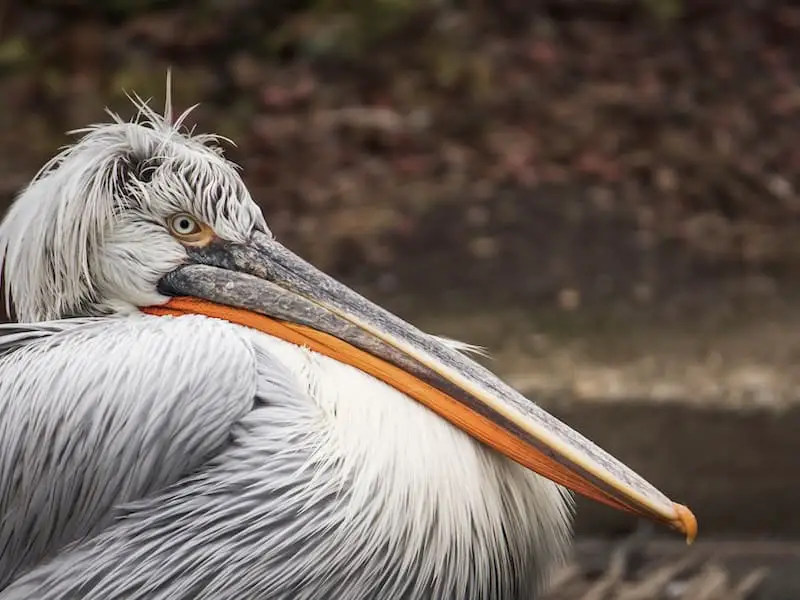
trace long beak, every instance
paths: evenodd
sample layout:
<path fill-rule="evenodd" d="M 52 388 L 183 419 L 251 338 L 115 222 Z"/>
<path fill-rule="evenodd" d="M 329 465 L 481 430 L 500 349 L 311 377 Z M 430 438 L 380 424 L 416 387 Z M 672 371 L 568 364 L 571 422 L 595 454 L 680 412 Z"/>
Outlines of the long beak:
<path fill-rule="evenodd" d="M 247 245 L 216 241 L 205 247 L 190 250 L 192 262 L 164 276 L 159 287 L 164 294 L 174 297 L 166 305 L 142 309 L 151 314 L 199 313 L 245 325 L 310 348 L 365 371 L 414 398 L 479 441 L 546 478 L 597 501 L 663 523 L 683 533 L 690 543 L 697 534 L 697 522 L 688 508 L 675 503 L 619 461 L 508 386 L 489 371 L 436 338 L 426 334 L 313 267 L 268 236 L 257 232 Z"/>

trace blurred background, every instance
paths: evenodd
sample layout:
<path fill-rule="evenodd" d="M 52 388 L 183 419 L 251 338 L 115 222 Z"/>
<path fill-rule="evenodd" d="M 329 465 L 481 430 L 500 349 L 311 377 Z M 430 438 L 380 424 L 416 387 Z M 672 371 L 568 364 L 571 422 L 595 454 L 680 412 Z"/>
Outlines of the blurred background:
<path fill-rule="evenodd" d="M 125 94 L 135 92 L 163 108 L 167 70 L 172 67 L 174 101 L 179 111 L 199 103 L 187 123 L 234 140 L 227 155 L 236 161 L 276 236 L 315 264 L 431 332 L 487 346 L 491 368 L 694 510 L 700 522 L 700 539 L 690 550 L 676 537 L 638 527 L 633 519 L 597 505 L 579 502 L 575 561 L 559 575 L 548 599 L 797 600 L 800 591 L 800 500 L 800 309 L 800 144 L 800 3 L 774 0 L 482 0 L 110 0 L 5 0 L 0 6 L 0 192 L 2 210 L 45 161 L 71 139 L 64 132 L 106 119 L 104 106 L 129 118 L 134 112 Z"/>

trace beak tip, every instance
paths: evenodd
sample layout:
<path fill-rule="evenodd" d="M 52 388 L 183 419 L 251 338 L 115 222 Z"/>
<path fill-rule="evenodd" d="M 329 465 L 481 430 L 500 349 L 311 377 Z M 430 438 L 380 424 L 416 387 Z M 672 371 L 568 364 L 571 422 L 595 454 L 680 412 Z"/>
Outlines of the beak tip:
<path fill-rule="evenodd" d="M 676 514 L 676 518 L 672 525 L 678 530 L 685 534 L 687 545 L 691 545 L 697 537 L 698 527 L 697 520 L 696 518 L 689 508 L 684 505 L 676 503 L 673 504 Z"/>

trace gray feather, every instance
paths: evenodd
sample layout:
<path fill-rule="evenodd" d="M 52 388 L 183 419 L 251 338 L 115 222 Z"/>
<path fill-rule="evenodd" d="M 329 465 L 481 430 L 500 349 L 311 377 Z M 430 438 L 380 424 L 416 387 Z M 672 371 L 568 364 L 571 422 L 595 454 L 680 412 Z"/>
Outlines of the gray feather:
<path fill-rule="evenodd" d="M 0 346 L 11 338 L 21 345 L 0 359 L 0 589 L 22 570 L 55 553 L 66 544 L 101 530 L 109 521 L 114 505 L 146 497 L 191 472 L 228 441 L 232 425 L 252 408 L 257 374 L 252 349 L 220 322 L 201 317 L 167 318 L 144 317 L 85 321 L 75 324 L 66 321 L 60 331 L 56 325 L 30 327 L 27 339 L 18 325 L 0 332 Z M 211 354 L 188 342 L 195 336 L 214 338 L 215 354 Z"/>

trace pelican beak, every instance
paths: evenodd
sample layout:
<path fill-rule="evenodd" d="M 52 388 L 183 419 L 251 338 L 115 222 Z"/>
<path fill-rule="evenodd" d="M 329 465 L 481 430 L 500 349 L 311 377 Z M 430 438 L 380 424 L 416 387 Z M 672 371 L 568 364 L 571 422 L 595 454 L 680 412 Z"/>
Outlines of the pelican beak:
<path fill-rule="evenodd" d="M 542 476 L 597 501 L 667 525 L 683 533 L 690 543 L 696 535 L 697 522 L 688 508 L 675 503 L 619 461 L 511 388 L 489 371 L 435 337 L 421 331 L 313 267 L 268 236 L 257 232 L 246 245 L 216 240 L 205 247 L 190 249 L 191 262 L 169 273 L 160 281 L 160 292 L 172 297 L 165 305 L 142 309 L 153 315 L 197 313 L 234 322 L 310 348 L 365 371 L 407 394 L 474 438 Z"/>

